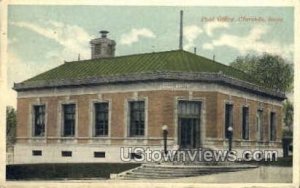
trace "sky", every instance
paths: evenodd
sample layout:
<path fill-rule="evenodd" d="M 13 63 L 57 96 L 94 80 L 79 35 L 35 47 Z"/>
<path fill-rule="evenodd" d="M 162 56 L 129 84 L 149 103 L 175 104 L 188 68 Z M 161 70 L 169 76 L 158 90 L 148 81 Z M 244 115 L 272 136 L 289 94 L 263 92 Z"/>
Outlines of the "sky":
<path fill-rule="evenodd" d="M 8 75 L 9 105 L 16 107 L 16 92 L 11 89 L 14 82 L 18 83 L 64 63 L 64 61 L 73 61 L 78 59 L 78 53 L 81 59 L 91 59 L 89 40 L 100 37 L 99 30 L 109 30 L 108 38 L 115 40 L 117 44 L 116 49 L 116 56 L 143 53 L 176 50 L 179 44 L 179 11 L 184 10 L 183 33 L 183 42 L 184 50 L 192 52 L 197 48 L 197 54 L 212 59 L 215 55 L 215 60 L 228 65 L 238 57 L 248 54 L 258 55 L 267 52 L 273 54 L 280 55 L 291 63 L 293 59 L 294 37 L 294 30 L 293 7 L 213 7 L 147 6 L 64 6 L 8 5 Z"/>

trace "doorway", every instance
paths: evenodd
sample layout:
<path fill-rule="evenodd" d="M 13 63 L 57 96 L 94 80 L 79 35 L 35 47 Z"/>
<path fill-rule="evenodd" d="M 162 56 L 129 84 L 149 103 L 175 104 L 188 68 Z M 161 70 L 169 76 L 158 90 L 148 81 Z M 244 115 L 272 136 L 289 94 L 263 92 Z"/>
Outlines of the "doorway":
<path fill-rule="evenodd" d="M 181 149 L 189 149 L 198 148 L 200 145 L 200 128 L 201 106 L 201 102 L 197 101 L 179 101 L 178 104 L 178 143 Z"/>

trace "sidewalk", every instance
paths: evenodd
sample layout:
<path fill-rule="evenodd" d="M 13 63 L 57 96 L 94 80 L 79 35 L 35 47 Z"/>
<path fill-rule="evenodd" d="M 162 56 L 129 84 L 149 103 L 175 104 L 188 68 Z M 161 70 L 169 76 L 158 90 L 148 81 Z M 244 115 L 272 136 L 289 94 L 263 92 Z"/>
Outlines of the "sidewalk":
<path fill-rule="evenodd" d="M 292 183 L 292 167 L 285 167 L 265 166 L 261 166 L 261 167 L 253 169 L 235 172 L 229 172 L 217 174 L 207 175 L 192 177 L 181 178 L 171 179 L 164 179 L 142 180 L 101 180 L 97 179 L 81 180 L 72 180 L 50 181 L 31 181 L 32 183 L 34 182 L 39 183 L 37 182 L 60 183 L 80 183 L 78 182 L 85 183 Z M 14 181 L 21 183 L 21 182 L 25 183 L 29 183 L 30 181 Z M 13 181 L 10 182 L 13 183 Z"/>

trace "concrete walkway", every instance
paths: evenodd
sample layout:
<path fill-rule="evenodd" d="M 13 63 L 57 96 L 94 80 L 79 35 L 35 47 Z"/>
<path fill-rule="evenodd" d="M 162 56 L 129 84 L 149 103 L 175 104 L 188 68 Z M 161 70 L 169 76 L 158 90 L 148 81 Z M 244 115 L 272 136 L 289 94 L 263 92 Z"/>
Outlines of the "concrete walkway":
<path fill-rule="evenodd" d="M 151 180 L 147 179 L 143 180 L 101 180 L 97 179 L 91 180 L 92 179 L 86 180 L 72 180 L 50 181 L 32 181 L 32 183 L 44 182 L 51 183 L 100 183 L 155 183 L 292 183 L 292 167 L 261 166 L 261 167 L 253 169 L 240 171 L 236 172 L 228 172 L 217 174 L 207 175 L 192 177 L 172 179 L 155 179 Z M 11 181 L 10 184 L 18 183 L 19 184 L 26 183 L 30 183 L 27 181 Z"/>
<path fill-rule="evenodd" d="M 292 167 L 287 167 L 261 166 L 261 167 L 253 169 L 240 171 L 236 172 L 229 172 L 217 174 L 208 175 L 192 177 L 173 179 L 151 180 L 126 180 L 129 182 L 156 182 L 163 183 L 161 182 L 172 183 L 227 183 L 292 183 Z M 107 181 L 113 181 L 112 179 Z"/>

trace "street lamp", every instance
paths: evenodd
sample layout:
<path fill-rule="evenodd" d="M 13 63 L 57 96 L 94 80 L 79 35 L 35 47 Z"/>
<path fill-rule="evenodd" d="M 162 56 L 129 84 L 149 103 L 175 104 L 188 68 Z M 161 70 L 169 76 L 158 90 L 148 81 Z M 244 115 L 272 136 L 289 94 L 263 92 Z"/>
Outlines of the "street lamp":
<path fill-rule="evenodd" d="M 167 125 L 163 125 L 162 127 L 163 133 L 164 147 L 164 153 L 167 154 L 167 140 L 168 130 L 168 126 Z"/>
<path fill-rule="evenodd" d="M 231 126 L 229 126 L 227 130 L 228 132 L 229 146 L 229 151 L 231 151 L 232 147 L 232 143 L 233 131 L 233 127 Z"/>

